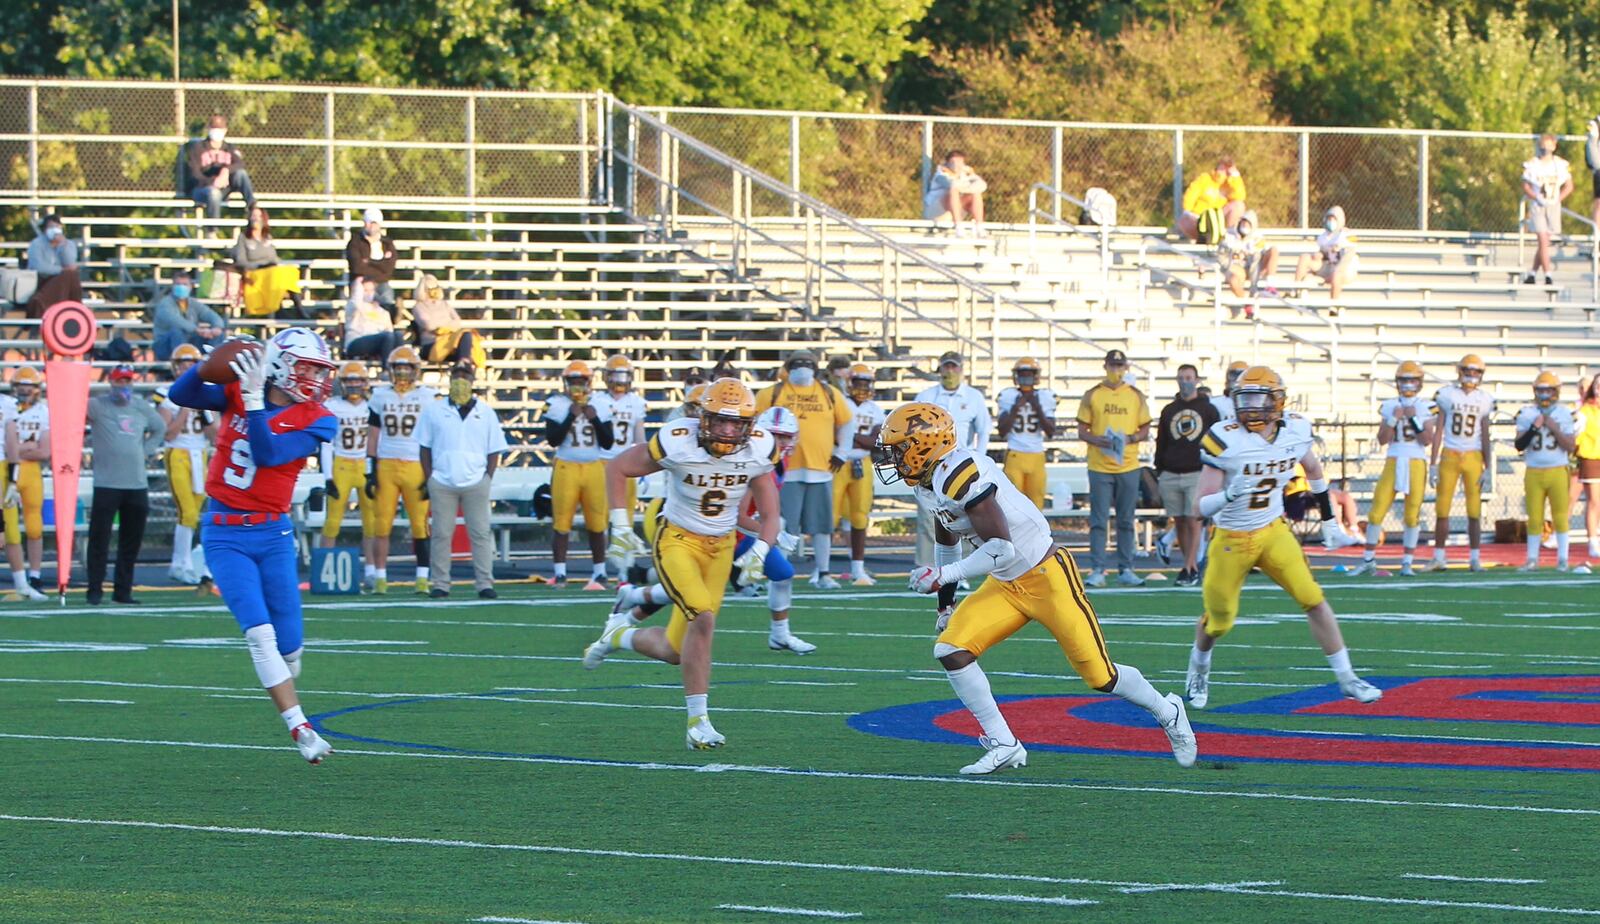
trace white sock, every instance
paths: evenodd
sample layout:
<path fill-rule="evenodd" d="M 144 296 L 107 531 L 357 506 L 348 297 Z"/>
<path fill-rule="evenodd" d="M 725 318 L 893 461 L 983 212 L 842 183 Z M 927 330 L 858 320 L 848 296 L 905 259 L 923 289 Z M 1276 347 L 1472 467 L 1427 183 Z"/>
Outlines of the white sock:
<path fill-rule="evenodd" d="M 1375 554 L 1375 549 L 1383 537 L 1383 530 L 1381 524 L 1369 523 L 1366 530 L 1365 537 L 1365 543 L 1368 548 L 1368 553 L 1369 557 Z"/>
<path fill-rule="evenodd" d="M 642 588 L 635 585 L 630 585 L 622 592 L 622 605 L 626 607 L 635 607 L 640 605 L 645 602 L 650 588 Z"/>
<path fill-rule="evenodd" d="M 1439 562 L 1445 562 L 1447 559 L 1445 548 L 1441 546 L 1442 547 L 1436 547 L 1434 553 L 1434 559 Z"/>
<path fill-rule="evenodd" d="M 41 576 L 41 569 L 30 568 L 27 573 L 29 578 L 32 580 L 38 580 Z"/>
<path fill-rule="evenodd" d="M 387 580 L 387 571 L 386 567 L 379 567 L 375 569 L 375 578 L 381 580 Z"/>
<path fill-rule="evenodd" d="M 194 532 L 193 528 L 180 524 L 174 527 L 173 545 L 171 564 L 174 569 L 181 568 L 187 569 L 190 565 L 190 554 Z"/>
<path fill-rule="evenodd" d="M 592 576 L 595 581 L 604 582 L 607 578 L 607 568 L 604 562 L 594 564 L 592 572 Z"/>
<path fill-rule="evenodd" d="M 1415 549 L 1417 545 L 1420 532 L 1420 526 L 1409 526 L 1404 528 L 1403 535 L 1403 546 L 1408 552 Z"/>
<path fill-rule="evenodd" d="M 1538 531 L 1530 530 L 1528 537 L 1526 541 L 1527 547 L 1527 561 L 1530 563 L 1537 563 L 1540 557 L 1541 536 Z"/>
<path fill-rule="evenodd" d="M 1326 656 L 1329 664 L 1340 681 L 1354 679 L 1355 675 L 1352 667 L 1348 649 L 1345 648 Z"/>
<path fill-rule="evenodd" d="M 1196 646 L 1191 648 L 1190 664 L 1200 670 L 1209 670 L 1212 660 L 1212 656 L 1214 649 L 1210 649 L 1203 651 Z"/>
<path fill-rule="evenodd" d="M 1570 544 L 1570 532 L 1560 532 L 1556 534 L 1558 564 L 1563 567 L 1568 565 Z"/>
<path fill-rule="evenodd" d="M 1588 556 L 1592 559 L 1600 559 L 1600 539 L 1590 538 L 1588 545 Z"/>
<path fill-rule="evenodd" d="M 416 569 L 416 578 L 419 580 L 425 580 L 429 578 L 430 574 L 430 568 L 427 566 L 418 566 Z"/>
<path fill-rule="evenodd" d="M 691 694 L 685 696 L 686 707 L 689 719 L 692 723 L 695 719 L 707 716 L 707 704 L 708 694 Z"/>
<path fill-rule="evenodd" d="M 1404 567 L 1412 565 L 1414 556 L 1410 550 L 1403 552 L 1401 560 L 1402 567 Z"/>
<path fill-rule="evenodd" d="M 562 582 L 566 580 L 567 575 L 566 562 L 560 562 L 553 565 L 553 574 L 555 582 Z"/>
<path fill-rule="evenodd" d="M 12 572 L 13 583 L 16 590 L 20 592 L 28 588 L 29 586 L 27 574 L 24 570 L 18 570 Z"/>
<path fill-rule="evenodd" d="M 1470 564 L 1475 565 L 1481 564 L 1481 558 L 1480 549 L 1476 548 L 1470 548 L 1469 559 Z"/>
<path fill-rule="evenodd" d="M 853 579 L 863 579 L 867 576 L 864 563 L 864 559 L 852 559 L 851 564 L 851 573 Z"/>
<path fill-rule="evenodd" d="M 372 564 L 368 563 L 364 565 L 364 576 L 370 579 L 377 577 L 377 569 Z"/>
<path fill-rule="evenodd" d="M 956 671 L 947 671 L 947 676 L 953 688 L 963 703 L 978 721 L 985 735 L 1003 744 L 1009 744 L 1017 741 L 994 699 L 987 677 L 978 663 L 974 662 Z"/>
<path fill-rule="evenodd" d="M 773 642 L 784 643 L 790 638 L 789 626 L 789 622 L 786 617 L 785 619 L 774 619 L 771 621 L 770 638 Z"/>
<path fill-rule="evenodd" d="M 627 650 L 635 650 L 633 647 L 633 641 L 638 629 L 634 628 L 628 628 L 620 631 L 620 633 L 614 636 L 612 644 L 620 648 Z"/>
<path fill-rule="evenodd" d="M 295 705 L 281 712 L 280 714 L 286 723 L 287 727 L 292 731 L 302 724 L 306 724 L 307 721 L 300 705 Z"/>
<path fill-rule="evenodd" d="M 826 575 L 830 572 L 831 544 L 831 534 L 819 534 L 812 537 L 815 574 Z"/>
<path fill-rule="evenodd" d="M 1143 676 L 1137 668 L 1120 664 L 1114 664 L 1118 676 L 1111 693 L 1147 710 L 1161 723 L 1170 722 L 1176 713 L 1177 707 L 1166 701 L 1163 697 Z"/>

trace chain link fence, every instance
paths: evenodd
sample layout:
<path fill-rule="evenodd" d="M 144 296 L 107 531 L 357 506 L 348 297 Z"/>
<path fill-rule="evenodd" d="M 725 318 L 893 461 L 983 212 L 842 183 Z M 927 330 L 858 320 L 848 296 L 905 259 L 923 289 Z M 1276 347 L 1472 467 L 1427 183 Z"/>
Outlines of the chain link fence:
<path fill-rule="evenodd" d="M 599 97 L 581 94 L 412 90 L 272 85 L 0 80 L 0 194 L 178 194 L 181 143 L 202 136 L 212 113 L 228 117 L 228 140 L 240 147 L 255 188 L 261 195 L 304 198 L 351 197 L 590 201 L 603 147 L 598 127 Z"/>

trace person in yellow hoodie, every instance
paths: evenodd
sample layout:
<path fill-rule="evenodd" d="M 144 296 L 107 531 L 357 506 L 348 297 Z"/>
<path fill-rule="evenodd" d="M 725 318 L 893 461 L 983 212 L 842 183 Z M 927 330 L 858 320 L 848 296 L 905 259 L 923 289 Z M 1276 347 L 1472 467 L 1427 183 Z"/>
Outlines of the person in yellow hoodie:
<path fill-rule="evenodd" d="M 854 407 L 839 389 L 819 378 L 815 353 L 801 348 L 788 355 L 779 381 L 756 394 L 756 414 L 776 405 L 790 409 L 799 421 L 799 434 L 787 463 L 779 500 L 784 524 L 777 545 L 786 552 L 796 548 L 800 534 L 811 535 L 815 563 L 810 582 L 815 589 L 837 589 L 839 585 L 830 572 L 831 542 L 834 523 L 833 488 L 834 474 L 844 465 L 853 441 Z"/>
<path fill-rule="evenodd" d="M 1187 239 L 1211 245 L 1220 243 L 1227 229 L 1234 227 L 1246 211 L 1246 190 L 1244 181 L 1231 156 L 1223 156 L 1218 160 L 1214 170 L 1200 175 L 1187 186 L 1182 199 L 1182 211 L 1178 220 L 1178 230 Z"/>

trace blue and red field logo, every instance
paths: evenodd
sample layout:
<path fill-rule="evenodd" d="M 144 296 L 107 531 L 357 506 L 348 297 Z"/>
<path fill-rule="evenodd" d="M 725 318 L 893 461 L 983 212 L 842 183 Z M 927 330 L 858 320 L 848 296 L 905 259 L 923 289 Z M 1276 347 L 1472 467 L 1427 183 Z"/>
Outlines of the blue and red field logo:
<path fill-rule="evenodd" d="M 1600 746 L 1506 738 L 1305 731 L 1236 727 L 1199 720 L 1206 715 L 1326 716 L 1392 721 L 1512 724 L 1546 726 L 1600 726 L 1600 676 L 1536 676 L 1408 677 L 1368 678 L 1386 691 L 1382 701 L 1364 706 L 1341 697 L 1335 684 L 1220 708 L 1207 713 L 1191 713 L 1204 761 L 1277 762 L 1424 768 L 1600 772 Z M 1171 753 L 1165 737 L 1143 711 L 1119 699 L 1090 695 L 998 697 L 1010 726 L 1030 749 L 1169 758 Z M 851 717 L 848 724 L 856 730 L 887 737 L 968 745 L 980 733 L 977 724 L 956 699 L 895 706 Z"/>

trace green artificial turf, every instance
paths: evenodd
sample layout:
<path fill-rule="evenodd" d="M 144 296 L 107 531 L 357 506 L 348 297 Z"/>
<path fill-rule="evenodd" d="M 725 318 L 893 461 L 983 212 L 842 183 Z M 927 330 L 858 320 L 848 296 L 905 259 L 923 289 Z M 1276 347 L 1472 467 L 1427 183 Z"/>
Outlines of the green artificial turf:
<path fill-rule="evenodd" d="M 1567 725 L 1222 712 L 1217 709 L 1324 686 L 1333 679 L 1289 598 L 1255 578 L 1238 626 L 1216 652 L 1211 711 L 1195 713 L 1202 761 L 1187 772 L 1167 758 L 1033 748 L 1028 767 L 974 782 L 955 775 L 977 746 L 866 733 L 846 723 L 855 714 L 954 697 L 932 657 L 932 610 L 886 581 L 874 590 L 797 594 L 792 625 L 820 649 L 807 658 L 767 650 L 763 602 L 731 599 L 719 623 L 711 713 L 730 743 L 718 752 L 688 753 L 677 670 L 621 652 L 590 673 L 577 660 L 609 609 L 609 596 L 513 585 L 496 604 L 409 596 L 308 599 L 303 701 L 339 749 L 323 766 L 305 766 L 257 684 L 232 618 L 217 603 L 152 592 L 138 611 L 0 606 L 0 921 L 695 921 L 824 920 L 774 909 L 836 912 L 867 921 L 1053 920 L 1432 921 L 1551 919 L 1600 914 L 1600 879 L 1592 870 L 1600 823 L 1600 777 L 1593 773 L 1245 761 L 1208 754 L 1208 733 L 1257 730 L 1458 737 L 1600 750 L 1596 694 L 1556 694 L 1574 713 Z M 1595 581 L 1494 572 L 1406 579 L 1324 578 L 1360 671 L 1374 679 L 1517 674 L 1600 675 L 1600 624 Z M 1094 593 L 1113 659 L 1138 666 L 1162 690 L 1180 690 L 1199 593 L 1167 588 Z M 999 696 L 1090 696 L 1046 634 L 1032 626 L 982 659 Z M 1331 735 L 1319 753 L 1336 760 L 1347 746 Z"/>

